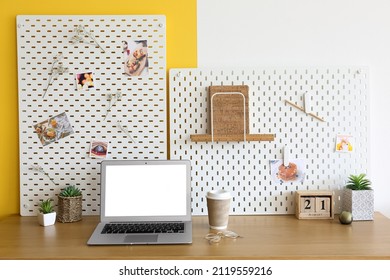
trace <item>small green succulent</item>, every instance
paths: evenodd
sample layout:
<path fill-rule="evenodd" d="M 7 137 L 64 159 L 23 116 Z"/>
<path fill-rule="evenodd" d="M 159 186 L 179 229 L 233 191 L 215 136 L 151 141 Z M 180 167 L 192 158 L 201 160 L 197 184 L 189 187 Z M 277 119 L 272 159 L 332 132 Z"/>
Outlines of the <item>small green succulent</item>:
<path fill-rule="evenodd" d="M 38 206 L 39 206 L 39 212 L 46 214 L 54 212 L 54 209 L 52 204 L 52 200 L 50 198 L 45 200 L 44 200 L 40 202 Z"/>
<path fill-rule="evenodd" d="M 82 195 L 82 191 L 78 188 L 73 185 L 69 185 L 60 192 L 59 196 L 66 197 L 76 197 Z"/>
<path fill-rule="evenodd" d="M 346 187 L 347 189 L 356 190 L 371 190 L 371 181 L 366 178 L 366 174 L 361 174 L 357 175 L 350 175 L 347 182 Z"/>

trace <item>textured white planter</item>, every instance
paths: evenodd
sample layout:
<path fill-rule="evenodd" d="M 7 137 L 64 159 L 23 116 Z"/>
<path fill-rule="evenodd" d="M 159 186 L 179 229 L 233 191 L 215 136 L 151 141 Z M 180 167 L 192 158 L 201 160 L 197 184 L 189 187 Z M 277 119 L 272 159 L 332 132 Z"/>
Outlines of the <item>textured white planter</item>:
<path fill-rule="evenodd" d="M 353 221 L 366 220 L 373 220 L 374 210 L 374 190 L 357 190 L 345 189 L 344 193 L 343 202 L 343 210 L 348 211 L 352 213 Z"/>
<path fill-rule="evenodd" d="M 43 226 L 47 226 L 54 225 L 54 224 L 56 220 L 56 212 L 51 212 L 53 213 L 42 214 L 44 213 L 38 213 L 37 217 L 38 219 L 39 224 Z"/>

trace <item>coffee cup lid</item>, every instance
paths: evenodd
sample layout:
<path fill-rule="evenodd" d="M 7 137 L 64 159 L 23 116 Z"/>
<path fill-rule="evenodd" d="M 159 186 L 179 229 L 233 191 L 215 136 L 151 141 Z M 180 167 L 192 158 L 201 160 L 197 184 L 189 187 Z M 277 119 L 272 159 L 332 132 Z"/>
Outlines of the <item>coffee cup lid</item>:
<path fill-rule="evenodd" d="M 208 192 L 207 195 L 208 198 L 217 199 L 230 199 L 231 197 L 230 192 L 227 191 L 223 189 L 219 189 L 221 190 L 213 190 Z"/>

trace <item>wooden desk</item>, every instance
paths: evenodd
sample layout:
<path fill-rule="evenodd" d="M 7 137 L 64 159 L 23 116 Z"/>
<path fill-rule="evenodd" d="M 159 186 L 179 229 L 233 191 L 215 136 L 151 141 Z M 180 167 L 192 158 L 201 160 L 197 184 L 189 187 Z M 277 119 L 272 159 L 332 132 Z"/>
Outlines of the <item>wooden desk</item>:
<path fill-rule="evenodd" d="M 333 220 L 298 220 L 293 215 L 283 216 L 231 216 L 229 229 L 238 233 L 244 237 L 236 240 L 224 239 L 218 244 L 211 245 L 203 237 L 209 232 L 207 217 L 193 217 L 193 244 L 189 245 L 107 246 L 89 246 L 85 244 L 98 221 L 98 216 L 83 217 L 83 221 L 67 224 L 57 223 L 53 226 L 45 227 L 39 226 L 36 217 L 23 217 L 15 216 L 9 217 L 0 222 L 0 259 L 74 259 L 78 260 L 87 259 L 137 259 L 141 260 L 156 259 L 206 259 L 264 259 L 273 260 L 294 259 L 298 260 L 303 259 L 390 259 L 390 220 L 376 212 L 374 221 L 359 221 L 347 226 L 339 223 L 337 218 Z"/>

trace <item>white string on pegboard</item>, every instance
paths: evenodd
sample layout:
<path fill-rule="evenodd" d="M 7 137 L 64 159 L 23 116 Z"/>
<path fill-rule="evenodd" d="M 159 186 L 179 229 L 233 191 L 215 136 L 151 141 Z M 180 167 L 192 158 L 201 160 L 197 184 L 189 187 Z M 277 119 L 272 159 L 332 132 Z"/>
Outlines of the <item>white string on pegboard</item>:
<path fill-rule="evenodd" d="M 232 192 L 231 214 L 294 214 L 294 194 L 296 190 L 334 190 L 338 196 L 349 174 L 369 172 L 368 154 L 369 105 L 368 70 L 364 67 L 346 67 L 271 68 L 239 69 L 170 69 L 170 143 L 171 159 L 190 159 L 192 163 L 192 210 L 194 215 L 207 215 L 206 196 L 207 191 L 222 188 Z M 210 134 L 208 87 L 218 85 L 249 85 L 250 134 L 275 134 L 274 141 L 228 142 L 192 142 L 190 136 L 194 134 Z M 271 170 L 271 160 L 283 159 L 283 148 L 286 144 L 290 152 L 290 158 L 299 161 L 305 171 L 299 181 L 276 181 Z M 336 151 L 337 137 L 346 134 L 354 139 L 354 151 L 350 153 L 343 153 Z M 316 118 L 289 104 L 286 100 L 300 107 L 304 106 L 304 93 L 310 93 L 312 111 L 321 118 Z"/>
<path fill-rule="evenodd" d="M 18 74 L 19 97 L 20 185 L 20 215 L 36 215 L 37 203 L 44 198 L 55 198 L 61 188 L 68 184 L 75 184 L 83 190 L 83 215 L 100 214 L 100 162 L 105 157 L 112 159 L 167 159 L 166 80 L 166 16 L 154 15 L 128 15 L 104 16 L 100 15 L 60 16 L 26 16 L 17 16 Z M 45 172 L 40 172 L 30 166 L 40 167 Z"/>

